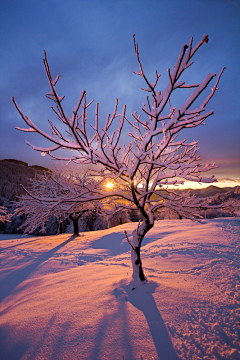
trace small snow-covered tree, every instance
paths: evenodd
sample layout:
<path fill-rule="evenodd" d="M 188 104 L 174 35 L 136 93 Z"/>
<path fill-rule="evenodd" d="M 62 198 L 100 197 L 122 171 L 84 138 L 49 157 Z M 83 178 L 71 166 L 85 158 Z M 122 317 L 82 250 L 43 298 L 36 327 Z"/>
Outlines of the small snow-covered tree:
<path fill-rule="evenodd" d="M 169 185 L 175 186 L 182 184 L 184 180 L 209 183 L 217 181 L 214 176 L 210 178 L 201 175 L 214 168 L 215 164 L 203 166 L 197 153 L 198 147 L 197 141 L 188 143 L 184 140 L 178 140 L 177 135 L 181 130 L 195 127 L 201 124 L 214 112 L 204 110 L 218 87 L 219 80 L 223 72 L 223 68 L 205 99 L 197 107 L 193 106 L 197 98 L 202 94 L 216 74 L 211 72 L 199 83 L 186 84 L 184 80 L 180 79 L 188 68 L 193 64 L 192 58 L 202 45 L 208 42 L 208 35 L 204 35 L 201 41 L 193 48 L 193 37 L 188 45 L 183 44 L 173 70 L 167 69 L 169 79 L 166 88 L 162 91 L 157 87 L 160 75 L 156 70 L 155 81 L 151 83 L 144 71 L 140 60 L 138 46 L 133 35 L 134 48 L 140 70 L 134 73 L 142 77 L 146 84 L 146 88 L 141 89 L 150 93 L 142 107 L 143 117 L 136 110 L 132 115 L 133 121 L 129 120 L 126 115 L 126 105 L 124 105 L 121 115 L 117 113 L 118 103 L 117 98 L 113 114 L 108 114 L 104 124 L 99 120 L 98 111 L 99 103 L 96 104 L 95 123 L 91 125 L 94 131 L 93 136 L 89 136 L 86 125 L 88 115 L 87 110 L 92 102 L 87 103 L 85 90 L 82 91 L 70 118 L 66 113 L 62 102 L 65 96 L 59 96 L 55 87 L 60 76 L 53 80 L 45 52 L 43 61 L 50 87 L 50 91 L 46 96 L 55 103 L 56 108 L 52 108 L 57 118 L 67 127 L 67 135 L 63 134 L 50 120 L 51 134 L 42 130 L 21 111 L 13 97 L 13 101 L 20 115 L 29 127 L 25 129 L 17 127 L 20 131 L 37 132 L 52 143 L 51 147 L 44 148 L 31 145 L 33 149 L 60 159 L 60 156 L 55 156 L 54 151 L 61 149 L 70 150 L 71 156 L 61 158 L 83 164 L 94 164 L 98 175 L 116 181 L 116 185 L 112 190 L 100 189 L 92 195 L 92 199 L 98 200 L 111 197 L 113 201 L 117 200 L 116 208 L 133 209 L 140 211 L 143 220 L 139 223 L 131 238 L 126 235 L 131 247 L 131 256 L 133 268 L 133 277 L 145 281 L 140 254 L 141 245 L 145 235 L 154 225 L 154 212 L 158 209 L 165 207 L 174 211 L 180 215 L 193 220 L 199 218 L 199 213 L 195 210 L 199 207 L 203 207 L 194 196 L 192 197 L 187 193 L 182 194 L 173 189 L 169 189 Z M 171 101 L 171 97 L 174 92 L 187 88 L 190 94 L 183 102 L 181 106 L 174 106 Z M 128 133 L 130 141 L 126 144 L 126 136 L 122 139 L 124 122 L 130 123 L 132 130 Z M 117 119 L 118 127 L 113 128 Z"/>
<path fill-rule="evenodd" d="M 129 222 L 129 216 L 127 212 L 120 208 L 119 209 L 111 214 L 110 215 L 108 218 L 108 227 L 112 227 L 116 226 Z"/>
<path fill-rule="evenodd" d="M 219 205 L 224 208 L 225 212 L 221 212 L 219 208 L 217 215 L 218 216 L 214 216 L 214 213 L 209 212 L 212 210 L 208 210 L 206 213 L 207 216 L 212 217 L 223 216 L 221 215 L 229 216 L 230 213 L 232 217 L 237 215 L 236 214 L 240 209 L 240 194 L 238 188 L 236 188 L 235 191 L 231 190 L 224 193 L 217 193 L 214 197 L 209 199 L 209 204 L 215 206 L 215 205 Z"/>
<path fill-rule="evenodd" d="M 26 193 L 18 197 L 18 201 L 14 203 L 16 207 L 15 212 L 16 215 L 24 214 L 28 216 L 25 221 L 20 227 L 26 233 L 31 233 L 37 228 L 41 226 L 41 231 L 45 233 L 45 224 L 52 215 L 59 219 L 60 227 L 64 216 L 70 218 L 73 223 L 74 235 L 78 237 L 79 233 L 78 219 L 86 212 L 91 211 L 94 207 L 94 202 L 88 202 L 86 196 L 90 194 L 92 189 L 96 182 L 86 174 L 82 175 L 68 171 L 73 171 L 66 167 L 62 167 L 59 169 L 55 166 L 54 171 L 38 174 L 35 178 L 31 179 L 29 185 L 25 187 L 23 187 Z M 83 195 L 87 201 L 84 202 L 79 202 L 79 200 Z"/>

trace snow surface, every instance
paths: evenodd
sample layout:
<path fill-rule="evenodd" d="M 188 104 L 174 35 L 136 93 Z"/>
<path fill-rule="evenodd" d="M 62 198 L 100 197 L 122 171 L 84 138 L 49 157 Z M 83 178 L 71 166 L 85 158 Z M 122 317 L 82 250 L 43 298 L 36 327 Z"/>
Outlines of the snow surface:
<path fill-rule="evenodd" d="M 153 229 L 147 234 L 142 251 L 143 267 L 149 282 L 140 286 L 132 282 L 129 244 L 124 239 L 124 229 L 129 233 L 136 227 L 136 223 L 128 223 L 109 229 L 83 233 L 76 239 L 67 234 L 53 236 L 24 238 L 20 235 L 18 239 L 0 238 L 0 358 L 4 360 L 29 359 L 59 360 L 66 359 L 94 360 L 101 359 L 139 360 L 158 359 L 164 360 L 185 359 L 240 359 L 240 296 L 239 267 L 240 239 L 239 235 L 240 218 L 206 220 L 202 225 L 188 220 L 166 220 L 158 221 Z"/>

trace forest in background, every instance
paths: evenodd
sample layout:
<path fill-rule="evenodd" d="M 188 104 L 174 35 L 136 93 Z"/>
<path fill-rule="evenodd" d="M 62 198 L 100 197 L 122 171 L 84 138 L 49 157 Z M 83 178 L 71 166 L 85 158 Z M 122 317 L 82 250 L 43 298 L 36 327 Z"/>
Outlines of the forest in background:
<path fill-rule="evenodd" d="M 17 201 L 17 196 L 21 195 L 25 192 L 21 185 L 27 187 L 31 178 L 46 171 L 52 171 L 47 168 L 41 166 L 35 165 L 30 166 L 25 162 L 13 159 L 0 160 L 0 206 L 6 207 L 9 213 L 13 213 L 15 208 L 13 202 Z M 79 229 L 81 232 L 85 231 L 102 230 L 130 221 L 139 221 L 141 215 L 135 211 L 126 215 L 121 213 L 117 215 L 109 217 L 99 218 L 97 212 L 89 212 L 84 214 L 79 220 Z M 238 186 L 232 188 L 228 187 L 224 188 L 219 188 L 215 185 L 211 185 L 206 188 L 200 189 L 190 189 L 190 194 L 202 198 L 211 198 L 212 204 L 218 205 L 230 198 L 240 198 L 240 187 Z M 18 216 L 14 215 L 10 222 L 0 223 L 0 233 L 20 234 L 24 231 L 17 229 L 22 225 L 26 218 L 24 215 Z M 205 218 L 210 218 L 230 216 L 235 216 L 229 209 L 214 210 L 210 210 L 202 211 L 201 215 Z M 56 217 L 52 216 L 46 224 L 46 235 L 53 235 L 58 233 L 59 225 L 59 221 Z M 161 220 L 166 219 L 177 219 L 179 215 L 168 209 L 157 211 L 155 215 L 157 219 Z M 72 224 L 68 217 L 63 220 L 63 232 L 72 232 Z M 36 235 L 43 235 L 39 229 L 36 229 L 33 234 Z"/>

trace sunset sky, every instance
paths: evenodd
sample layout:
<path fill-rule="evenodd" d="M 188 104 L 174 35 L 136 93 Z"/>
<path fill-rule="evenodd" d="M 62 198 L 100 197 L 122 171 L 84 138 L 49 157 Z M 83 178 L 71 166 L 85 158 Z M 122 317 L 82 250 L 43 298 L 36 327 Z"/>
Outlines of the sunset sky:
<path fill-rule="evenodd" d="M 155 69 L 162 75 L 159 81 L 159 89 L 163 90 L 167 83 L 167 68 L 172 69 L 177 59 L 182 43 L 189 43 L 191 35 L 195 45 L 205 33 L 209 35 L 209 42 L 196 53 L 190 75 L 193 82 L 202 81 L 208 73 L 220 73 L 222 66 L 226 67 L 217 91 L 208 105 L 206 110 L 214 110 L 214 115 L 206 120 L 206 125 L 185 131 L 180 137 L 189 140 L 199 140 L 200 152 L 203 164 L 215 162 L 220 167 L 213 172 L 219 180 L 219 186 L 232 186 L 240 184 L 240 88 L 239 84 L 240 72 L 240 0 L 67 0 L 20 0 L 0 0 L 0 32 L 1 60 L 0 75 L 1 79 L 0 128 L 0 159 L 10 158 L 25 161 L 31 165 L 36 164 L 51 167 L 50 159 L 33 150 L 25 143 L 24 139 L 38 146 L 49 145 L 39 135 L 26 133 L 15 130 L 15 126 L 24 127 L 24 123 L 11 101 L 11 96 L 15 97 L 22 111 L 43 129 L 48 130 L 48 119 L 55 121 L 55 117 L 49 106 L 53 104 L 44 96 L 48 91 L 48 84 L 42 63 L 43 51 L 46 50 L 53 77 L 60 73 L 58 85 L 59 94 L 66 96 L 64 103 L 67 114 L 70 116 L 82 89 L 86 89 L 88 101 L 93 99 L 100 104 L 100 115 L 103 123 L 108 112 L 113 112 L 116 97 L 119 99 L 119 109 L 121 113 L 122 104 L 127 104 L 127 118 L 135 110 L 139 111 L 146 94 L 139 89 L 144 86 L 143 80 L 131 72 L 139 70 L 133 48 L 132 34 L 135 33 L 144 70 L 151 80 L 155 80 Z M 94 104 L 88 115 L 94 114 Z"/>

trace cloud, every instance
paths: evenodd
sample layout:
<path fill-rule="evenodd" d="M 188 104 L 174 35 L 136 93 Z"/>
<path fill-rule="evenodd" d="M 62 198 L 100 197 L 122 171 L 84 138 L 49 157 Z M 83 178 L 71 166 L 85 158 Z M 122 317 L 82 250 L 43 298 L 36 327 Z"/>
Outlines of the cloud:
<path fill-rule="evenodd" d="M 231 178 L 218 178 L 218 182 L 221 183 L 236 183 L 237 185 L 240 184 L 240 178 L 233 179 Z"/>

